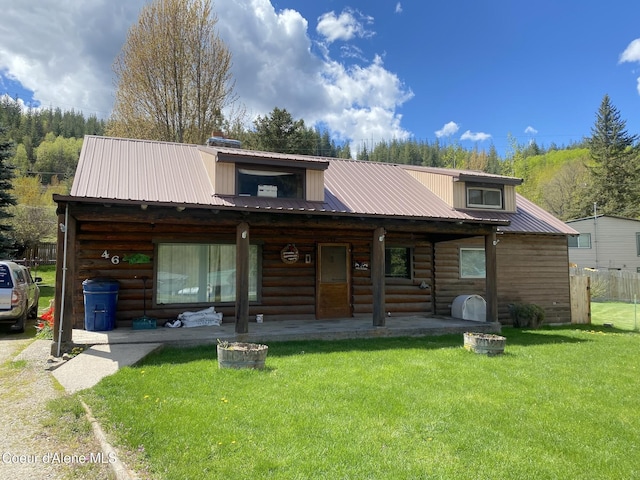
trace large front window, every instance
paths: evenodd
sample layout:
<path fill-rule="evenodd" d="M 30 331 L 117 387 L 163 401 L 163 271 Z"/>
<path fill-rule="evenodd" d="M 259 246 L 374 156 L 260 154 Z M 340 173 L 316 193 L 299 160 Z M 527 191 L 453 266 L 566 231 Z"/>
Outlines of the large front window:
<path fill-rule="evenodd" d="M 273 169 L 265 167 L 237 166 L 237 191 L 239 196 L 256 196 L 278 198 L 295 198 L 300 199 L 304 198 L 304 181 L 305 177 L 304 170 L 296 169 Z"/>
<path fill-rule="evenodd" d="M 232 302 L 236 300 L 236 246 L 232 244 L 197 244 L 175 243 L 159 243 L 157 249 L 156 304 L 190 304 L 224 302 Z M 249 263 L 250 268 L 249 281 L 249 301 L 257 301 L 258 269 L 258 245 L 251 245 Z"/>

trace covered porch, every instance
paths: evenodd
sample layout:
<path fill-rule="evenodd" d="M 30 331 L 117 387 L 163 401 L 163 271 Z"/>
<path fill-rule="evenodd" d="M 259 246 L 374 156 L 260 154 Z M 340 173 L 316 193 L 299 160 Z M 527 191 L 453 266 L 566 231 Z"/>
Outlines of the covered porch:
<path fill-rule="evenodd" d="M 72 343 L 76 345 L 125 344 L 158 343 L 168 346 L 183 347 L 214 344 L 219 340 L 264 343 L 279 341 L 357 339 L 370 338 L 432 336 L 450 334 L 462 334 L 468 331 L 488 333 L 500 333 L 501 327 L 500 322 L 481 322 L 455 319 L 450 317 L 413 315 L 407 316 L 387 317 L 384 326 L 374 326 L 371 316 L 312 321 L 306 320 L 286 320 L 261 323 L 251 323 L 248 333 L 235 333 L 235 322 L 223 323 L 219 326 L 210 326 L 187 328 L 167 328 L 160 325 L 155 329 L 136 330 L 129 328 L 117 328 L 111 331 L 93 332 L 80 329 L 72 329 Z"/>

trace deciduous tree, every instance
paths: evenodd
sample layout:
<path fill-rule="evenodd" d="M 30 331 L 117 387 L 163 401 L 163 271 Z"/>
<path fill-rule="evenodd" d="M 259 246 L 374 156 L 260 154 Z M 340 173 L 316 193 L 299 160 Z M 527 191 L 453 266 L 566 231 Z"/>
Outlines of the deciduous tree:
<path fill-rule="evenodd" d="M 232 99 L 233 84 L 230 71 L 232 54 L 217 34 L 215 28 L 217 18 L 212 11 L 210 0 L 154 0 L 142 9 L 137 23 L 129 30 L 126 42 L 114 64 L 116 79 L 116 95 L 114 109 L 107 134 L 118 136 L 202 144 L 208 138 L 213 130 L 219 129 L 222 123 L 222 110 Z"/>

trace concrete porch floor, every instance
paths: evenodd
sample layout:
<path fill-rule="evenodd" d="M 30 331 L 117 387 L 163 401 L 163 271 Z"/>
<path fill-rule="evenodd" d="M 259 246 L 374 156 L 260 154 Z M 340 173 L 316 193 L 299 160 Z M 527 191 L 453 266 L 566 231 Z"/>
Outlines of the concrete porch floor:
<path fill-rule="evenodd" d="M 500 333 L 501 327 L 499 323 L 480 322 L 454 319 L 450 317 L 399 316 L 387 318 L 385 327 L 373 327 L 372 317 L 363 317 L 328 320 L 297 320 L 269 321 L 262 323 L 250 322 L 248 334 L 236 334 L 234 322 L 224 323 L 219 326 L 209 326 L 186 328 L 167 328 L 160 325 L 155 329 L 135 330 L 128 328 L 119 328 L 109 331 L 93 332 L 75 328 L 72 333 L 72 342 L 77 345 L 87 345 L 159 343 L 172 346 L 189 346 L 215 344 L 219 340 L 265 343 L 271 341 L 355 339 L 362 338 L 432 336 L 467 332 Z"/>

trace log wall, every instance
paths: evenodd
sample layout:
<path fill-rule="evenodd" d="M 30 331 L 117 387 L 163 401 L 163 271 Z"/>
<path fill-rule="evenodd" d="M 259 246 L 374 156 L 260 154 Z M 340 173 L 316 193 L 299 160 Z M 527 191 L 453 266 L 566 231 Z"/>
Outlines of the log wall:
<path fill-rule="evenodd" d="M 84 311 L 82 281 L 89 278 L 104 278 L 117 279 L 120 284 L 116 322 L 118 326 L 130 326 L 133 319 L 143 315 L 143 305 L 146 300 L 146 314 L 162 321 L 173 318 L 183 311 L 201 309 L 204 305 L 172 307 L 154 305 L 154 283 L 155 241 L 234 242 L 237 220 L 223 219 L 212 222 L 192 224 L 90 221 L 86 215 L 78 220 L 74 245 L 74 271 L 70 273 L 68 287 L 72 289 L 74 328 L 84 328 Z M 315 319 L 316 273 L 317 243 L 347 243 L 351 246 L 352 268 L 352 315 L 372 315 L 371 251 L 372 229 L 293 228 L 289 226 L 250 226 L 250 241 L 261 245 L 261 277 L 259 281 L 259 300 L 250 304 L 249 319 L 262 312 L 266 321 L 284 319 Z M 387 232 L 387 245 L 412 247 L 414 270 L 412 279 L 387 279 L 385 310 L 393 314 L 432 313 L 432 298 L 433 271 L 431 259 L 432 244 L 407 233 Z M 292 265 L 282 262 L 280 255 L 281 249 L 288 243 L 295 243 L 301 259 Z M 224 321 L 235 321 L 235 304 L 221 303 L 213 305 L 223 314 Z M 134 254 L 148 255 L 149 263 L 130 263 L 126 261 Z M 146 284 L 146 298 L 143 279 L 148 276 Z M 362 269 L 361 264 L 367 264 L 370 268 Z M 311 263 L 305 262 L 308 255 Z"/>
<path fill-rule="evenodd" d="M 501 323 L 510 325 L 509 304 L 518 303 L 534 303 L 542 307 L 546 314 L 545 323 L 569 323 L 571 319 L 571 309 L 567 243 L 565 236 L 503 234 L 498 236 L 499 242 L 496 248 L 498 285 L 498 316 Z M 450 315 L 451 305 L 456 296 L 470 294 L 485 296 L 485 279 L 461 279 L 459 273 L 459 247 L 484 247 L 484 238 L 476 238 L 437 243 L 435 249 L 435 291 L 437 300 L 435 308 L 437 314 Z"/>

